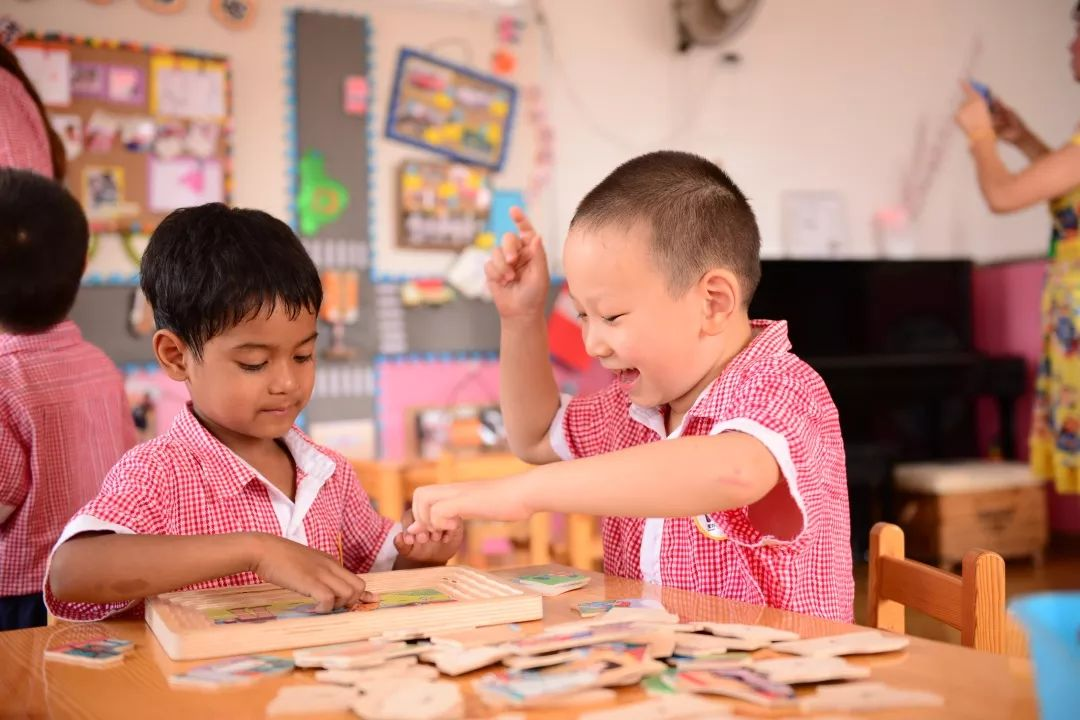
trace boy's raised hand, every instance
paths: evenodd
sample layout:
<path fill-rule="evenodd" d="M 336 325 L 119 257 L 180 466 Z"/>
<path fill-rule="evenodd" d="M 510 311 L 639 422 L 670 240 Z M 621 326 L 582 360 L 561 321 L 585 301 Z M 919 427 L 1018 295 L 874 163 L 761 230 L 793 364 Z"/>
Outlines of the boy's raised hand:
<path fill-rule="evenodd" d="M 416 523 L 411 509 L 404 512 L 402 520 L 403 531 L 394 540 L 394 544 L 399 554 L 399 562 L 395 564 L 395 568 L 444 565 L 459 551 L 464 535 L 463 526 L 459 525 L 456 529 L 444 532 L 424 530 L 414 533 L 409 532 L 409 528 Z"/>
<path fill-rule="evenodd" d="M 520 208 L 512 207 L 509 213 L 518 230 L 518 234 L 506 233 L 500 246 L 495 248 L 485 266 L 485 272 L 493 299 L 502 318 L 539 314 L 543 315 L 550 283 L 546 255 L 541 238 Z"/>
<path fill-rule="evenodd" d="M 263 580 L 313 598 L 316 602 L 315 611 L 320 612 L 329 612 L 334 609 L 377 600 L 373 593 L 366 591 L 363 579 L 341 566 L 338 559 L 327 554 L 281 537 L 261 533 L 256 535 L 258 545 L 251 569 Z"/>

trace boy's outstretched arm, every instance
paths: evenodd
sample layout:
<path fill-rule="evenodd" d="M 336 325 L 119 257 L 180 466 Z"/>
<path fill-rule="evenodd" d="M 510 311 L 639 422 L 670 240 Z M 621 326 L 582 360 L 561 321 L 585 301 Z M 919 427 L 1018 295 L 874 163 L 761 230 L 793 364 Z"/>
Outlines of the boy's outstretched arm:
<path fill-rule="evenodd" d="M 338 559 L 285 538 L 263 533 L 179 536 L 106 533 L 81 534 L 65 542 L 54 552 L 47 581 L 54 597 L 66 602 L 111 603 L 136 600 L 204 581 L 250 571 L 264 580 L 312 597 L 316 602 L 316 609 L 321 612 L 375 599 L 365 588 L 364 580 L 339 565 Z"/>
<path fill-rule="evenodd" d="M 519 207 L 509 212 L 520 234 L 506 233 L 500 247 L 495 248 L 485 268 L 488 284 L 501 319 L 500 360 L 500 386 L 501 408 L 511 450 L 521 459 L 532 464 L 553 463 L 559 459 L 552 448 L 548 436 L 549 427 L 559 409 L 560 397 L 549 355 L 545 309 L 550 282 L 542 240 Z"/>
<path fill-rule="evenodd" d="M 651 443 L 588 458 L 546 465 L 514 477 L 493 481 L 420 487 L 413 497 L 414 528 L 451 529 L 463 519 L 520 520 L 540 511 L 635 517 L 684 517 L 749 506 L 766 496 L 782 478 L 777 460 L 761 441 L 746 433 L 727 432 L 715 436 L 689 437 Z"/>

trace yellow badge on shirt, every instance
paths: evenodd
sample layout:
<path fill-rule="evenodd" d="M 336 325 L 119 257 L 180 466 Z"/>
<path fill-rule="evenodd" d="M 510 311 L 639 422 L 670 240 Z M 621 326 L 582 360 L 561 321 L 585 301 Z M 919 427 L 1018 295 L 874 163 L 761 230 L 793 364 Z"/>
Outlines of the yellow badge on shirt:
<path fill-rule="evenodd" d="M 727 539 L 727 535 L 722 530 L 718 522 L 709 515 L 701 515 L 693 518 L 693 522 L 700 533 L 711 539 L 719 541 L 723 541 Z"/>

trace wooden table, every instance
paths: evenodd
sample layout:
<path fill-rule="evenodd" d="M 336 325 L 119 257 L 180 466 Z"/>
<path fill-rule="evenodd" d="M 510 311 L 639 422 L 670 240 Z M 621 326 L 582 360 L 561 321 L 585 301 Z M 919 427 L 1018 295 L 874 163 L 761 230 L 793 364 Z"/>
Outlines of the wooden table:
<path fill-rule="evenodd" d="M 141 620 L 119 620 L 89 625 L 60 624 L 52 627 L 0 633 L 0 717 L 201 719 L 206 718 L 262 718 L 279 685 L 314 682 L 311 671 L 298 671 L 284 678 L 269 679 L 243 689 L 220 691 L 171 690 L 165 677 L 199 663 L 170 662 Z M 871 678 L 901 687 L 935 691 L 947 698 L 944 708 L 875 713 L 867 716 L 875 719 L 968 718 L 975 720 L 1036 718 L 1031 666 L 1027 660 L 992 655 L 915 637 L 906 652 L 853 660 L 872 668 Z M 662 589 L 636 581 L 596 575 L 587 588 L 544 600 L 546 625 L 579 619 L 572 607 L 583 601 L 646 596 L 658 597 L 670 611 L 679 613 L 684 619 L 763 624 L 794 631 L 807 638 L 856 630 L 854 626 L 673 589 Z M 43 661 L 43 650 L 98 633 L 134 640 L 137 648 L 121 665 L 101 670 Z M 469 694 L 468 717 L 486 718 L 497 715 Z M 533 711 L 529 718 L 576 717 L 581 710 Z M 644 699 L 643 691 L 636 687 L 620 689 L 620 702 Z M 470 679 L 483 671 L 460 681 L 466 691 Z M 515 575 L 521 570 L 501 573 Z"/>

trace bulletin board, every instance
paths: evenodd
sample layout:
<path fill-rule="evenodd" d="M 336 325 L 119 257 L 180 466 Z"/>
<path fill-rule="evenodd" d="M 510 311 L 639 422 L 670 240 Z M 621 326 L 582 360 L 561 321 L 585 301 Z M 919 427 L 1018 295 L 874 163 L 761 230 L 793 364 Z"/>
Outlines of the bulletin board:
<path fill-rule="evenodd" d="M 96 252 L 103 233 L 120 234 L 124 247 L 118 264 L 131 268 L 127 282 L 133 281 L 142 247 L 131 235 L 147 236 L 168 213 L 177 208 L 217 201 L 228 202 L 230 191 L 230 138 L 231 93 L 229 64 L 225 57 L 60 34 L 30 34 L 19 39 L 14 51 L 42 97 L 56 131 L 64 141 L 68 159 L 66 186 L 81 201 L 95 235 L 90 251 Z"/>
<path fill-rule="evenodd" d="M 509 144 L 517 92 L 514 86 L 496 78 L 415 50 L 401 49 L 388 112 L 387 137 L 444 155 L 452 159 L 501 170 Z"/>

